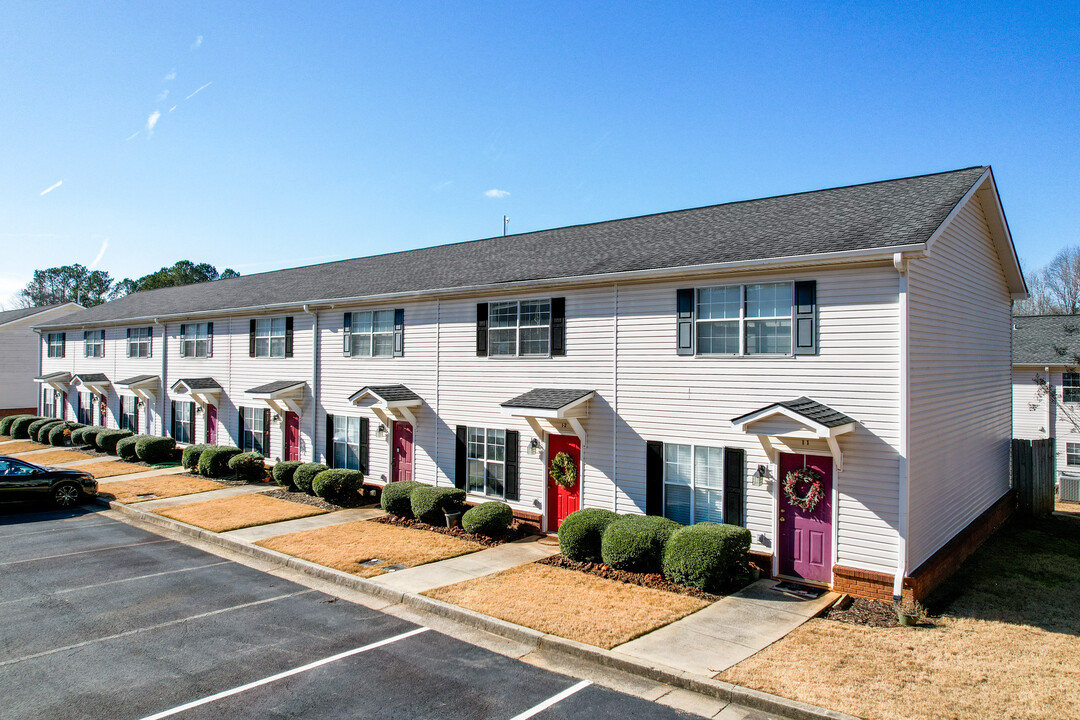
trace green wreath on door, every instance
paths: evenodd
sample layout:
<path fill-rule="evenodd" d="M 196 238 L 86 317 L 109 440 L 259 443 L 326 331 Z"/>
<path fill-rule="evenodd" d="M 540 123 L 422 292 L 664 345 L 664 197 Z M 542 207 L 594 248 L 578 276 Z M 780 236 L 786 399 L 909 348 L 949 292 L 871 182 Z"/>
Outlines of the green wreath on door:
<path fill-rule="evenodd" d="M 572 489 L 577 483 L 577 469 L 573 460 L 569 454 L 564 451 L 560 451 L 552 458 L 549 468 L 549 473 L 552 479 L 559 485 L 568 490 Z"/>

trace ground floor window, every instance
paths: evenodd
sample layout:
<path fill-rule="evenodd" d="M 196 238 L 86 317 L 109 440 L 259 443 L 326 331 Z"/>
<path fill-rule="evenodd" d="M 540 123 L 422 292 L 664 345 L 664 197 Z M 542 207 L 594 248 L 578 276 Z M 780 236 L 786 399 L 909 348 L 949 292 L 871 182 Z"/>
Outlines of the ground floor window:
<path fill-rule="evenodd" d="M 1080 466 L 1080 443 L 1066 443 L 1067 466 Z"/>
<path fill-rule="evenodd" d="M 125 430 L 130 430 L 135 433 L 138 434 L 137 399 L 133 396 L 121 396 L 120 401 L 120 405 L 121 411 L 119 421 L 120 429 Z"/>
<path fill-rule="evenodd" d="M 492 497 L 503 498 L 505 494 L 506 431 L 501 429 L 469 428 L 467 458 L 468 492 L 481 493 Z"/>
<path fill-rule="evenodd" d="M 90 426 L 95 424 L 94 422 L 92 406 L 92 395 L 88 392 L 78 392 L 77 421 L 84 425 Z"/>
<path fill-rule="evenodd" d="M 361 470 L 361 418 L 333 415 L 332 451 L 333 468 L 343 468 L 357 470 Z"/>
<path fill-rule="evenodd" d="M 55 391 L 50 388 L 44 388 L 43 390 L 42 415 L 46 417 L 58 417 L 56 413 L 56 396 Z"/>
<path fill-rule="evenodd" d="M 246 452 L 256 452 L 266 456 L 269 452 L 269 410 L 251 407 L 240 407 L 241 427 L 240 448 Z"/>
<path fill-rule="evenodd" d="M 677 522 L 688 525 L 697 522 L 723 522 L 723 448 L 675 444 L 664 444 L 664 516 Z"/>
<path fill-rule="evenodd" d="M 177 442 L 190 444 L 194 442 L 194 410 L 195 406 L 194 402 L 172 401 L 172 436 Z"/>

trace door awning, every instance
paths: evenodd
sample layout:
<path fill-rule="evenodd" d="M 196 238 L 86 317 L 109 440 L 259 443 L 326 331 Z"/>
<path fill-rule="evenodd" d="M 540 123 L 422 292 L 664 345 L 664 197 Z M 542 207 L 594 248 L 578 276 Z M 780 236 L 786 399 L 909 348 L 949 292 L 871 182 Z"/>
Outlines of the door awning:
<path fill-rule="evenodd" d="M 422 398 L 403 384 L 392 385 L 366 386 L 349 397 L 349 401 L 354 405 L 368 407 L 378 416 L 383 425 L 389 428 L 394 419 L 399 419 L 410 423 L 415 430 L 417 422 L 413 410 L 421 407 L 423 403 Z"/>
<path fill-rule="evenodd" d="M 147 402 L 152 402 L 160 383 L 159 377 L 155 375 L 141 375 L 117 381 L 114 385 L 118 392 L 137 397 Z"/>
<path fill-rule="evenodd" d="M 71 382 L 72 378 L 70 372 L 57 372 L 47 374 L 34 378 L 35 382 L 52 387 L 55 391 L 66 392 L 68 386 Z"/>
<path fill-rule="evenodd" d="M 80 388 L 84 388 L 95 394 L 102 395 L 106 394 L 111 383 L 105 374 L 101 373 L 81 373 L 73 376 L 71 385 Z"/>
<path fill-rule="evenodd" d="M 856 426 L 856 420 L 828 406 L 807 397 L 801 397 L 794 400 L 776 402 L 731 420 L 733 428 L 751 435 L 757 435 L 765 448 L 772 462 L 777 462 L 776 451 L 769 438 L 813 440 L 825 440 L 834 458 L 838 470 L 842 470 L 843 460 L 837 439 L 841 435 L 852 432 Z"/>
<path fill-rule="evenodd" d="M 539 440 L 543 441 L 544 431 L 540 421 L 545 422 L 553 428 L 556 433 L 565 434 L 568 429 L 581 440 L 583 445 L 587 445 L 587 435 L 581 420 L 588 416 L 588 404 L 595 394 L 594 390 L 550 388 L 536 388 L 500 404 L 505 415 L 525 418 Z"/>
<path fill-rule="evenodd" d="M 201 377 L 199 378 L 182 378 L 173 383 L 171 390 L 175 393 L 181 395 L 189 395 L 196 404 L 205 409 L 207 405 L 217 405 L 219 396 L 224 390 L 213 377 Z"/>
<path fill-rule="evenodd" d="M 298 415 L 302 415 L 300 403 L 302 402 L 307 385 L 306 381 L 286 380 L 279 380 L 250 389 L 245 392 L 251 399 L 263 401 L 275 414 L 283 416 L 285 412 L 292 412 Z"/>

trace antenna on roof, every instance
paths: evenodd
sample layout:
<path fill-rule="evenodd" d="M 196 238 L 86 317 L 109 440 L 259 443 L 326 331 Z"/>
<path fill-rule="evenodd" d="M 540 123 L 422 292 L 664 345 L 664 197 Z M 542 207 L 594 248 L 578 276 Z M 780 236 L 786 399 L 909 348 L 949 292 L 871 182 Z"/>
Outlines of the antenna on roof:
<path fill-rule="evenodd" d="M 507 232 L 507 226 L 509 222 L 510 218 L 509 217 L 504 215 L 502 219 L 503 219 L 503 233 L 502 231 L 503 236 L 506 236 Z"/>

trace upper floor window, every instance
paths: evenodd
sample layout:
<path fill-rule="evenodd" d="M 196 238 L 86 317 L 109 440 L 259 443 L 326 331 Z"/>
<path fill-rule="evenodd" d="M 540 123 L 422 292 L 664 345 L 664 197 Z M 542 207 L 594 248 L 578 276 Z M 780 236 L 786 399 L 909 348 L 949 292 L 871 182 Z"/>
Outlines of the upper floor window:
<path fill-rule="evenodd" d="M 694 355 L 812 354 L 817 351 L 816 328 L 816 281 L 798 281 L 795 282 L 743 284 L 698 288 L 677 291 L 677 350 L 679 354 Z"/>
<path fill-rule="evenodd" d="M 153 332 L 151 327 L 127 328 L 127 357 L 148 358 L 152 356 L 152 336 Z"/>
<path fill-rule="evenodd" d="M 1066 457 L 1068 466 L 1080 466 L 1080 443 L 1066 443 Z"/>
<path fill-rule="evenodd" d="M 104 357 L 105 351 L 105 329 L 98 331 L 84 331 L 84 357 Z"/>
<path fill-rule="evenodd" d="M 180 324 L 180 357 L 213 357 L 213 322 L 195 323 Z"/>
<path fill-rule="evenodd" d="M 277 358 L 292 357 L 293 324 L 291 316 L 281 317 L 252 319 L 250 323 L 249 340 L 249 357 L 273 357 Z"/>
<path fill-rule="evenodd" d="M 344 340 L 343 353 L 348 356 L 373 357 L 403 356 L 404 309 L 387 309 L 372 311 L 359 311 L 344 314 Z"/>
<path fill-rule="evenodd" d="M 477 356 L 565 356 L 565 298 L 550 298 L 480 303 L 477 307 Z"/>
<path fill-rule="evenodd" d="M 1062 398 L 1064 402 L 1080 402 L 1080 372 L 1064 372 L 1062 378 Z"/>
<path fill-rule="evenodd" d="M 664 516 L 686 525 L 698 522 L 723 522 L 724 453 L 723 448 L 664 443 Z"/>
<path fill-rule="evenodd" d="M 50 358 L 61 358 L 65 357 L 66 333 L 48 333 L 47 338 L 47 356 Z"/>

